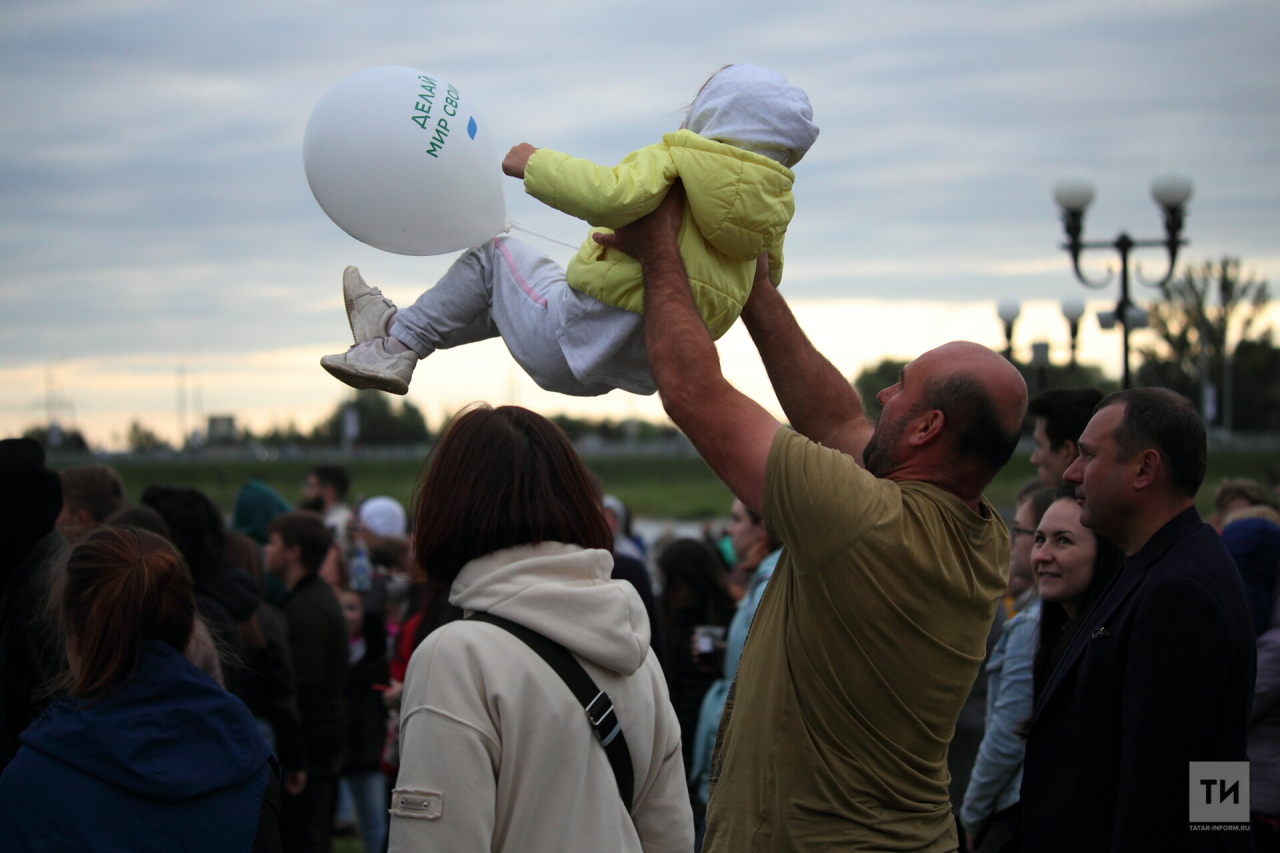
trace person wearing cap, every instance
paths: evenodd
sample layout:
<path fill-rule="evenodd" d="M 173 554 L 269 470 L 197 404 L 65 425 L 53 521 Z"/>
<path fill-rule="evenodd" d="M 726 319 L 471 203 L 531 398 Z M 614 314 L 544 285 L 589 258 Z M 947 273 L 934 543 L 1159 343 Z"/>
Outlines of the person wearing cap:
<path fill-rule="evenodd" d="M 402 537 L 406 535 L 406 515 L 403 506 L 395 499 L 388 496 L 380 496 L 366 499 L 360 506 L 357 514 L 361 525 L 367 531 L 379 537 Z"/>
<path fill-rule="evenodd" d="M 717 72 L 701 87 L 681 127 L 655 144 L 631 153 L 612 169 L 525 142 L 512 148 L 501 165 L 507 175 L 522 179 L 528 194 L 593 226 L 592 233 L 608 233 L 655 210 L 677 180 L 685 185 L 687 223 L 679 236 L 679 248 L 703 321 L 717 339 L 737 320 L 751 291 L 756 258 L 767 251 L 772 281 L 781 281 L 783 237 L 794 212 L 792 168 L 818 137 L 807 94 L 775 72 L 749 65 L 730 65 Z M 349 386 L 405 394 L 416 363 L 435 351 L 501 335 L 516 361 L 543 389 L 576 396 L 596 396 L 618 388 L 641 395 L 656 391 L 645 354 L 643 331 L 643 282 L 639 263 L 621 251 L 605 249 L 589 234 L 566 270 L 523 242 L 502 235 L 463 254 L 439 282 L 402 311 L 350 267 L 344 272 L 344 299 L 355 344 L 345 353 L 321 358 L 324 368 Z"/>

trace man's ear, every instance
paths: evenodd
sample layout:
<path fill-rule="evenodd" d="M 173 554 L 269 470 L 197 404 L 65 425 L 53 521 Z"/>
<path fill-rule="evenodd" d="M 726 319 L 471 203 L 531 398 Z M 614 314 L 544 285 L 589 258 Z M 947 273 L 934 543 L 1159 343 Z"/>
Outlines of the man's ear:
<path fill-rule="evenodd" d="M 1064 458 L 1068 465 L 1076 459 L 1079 455 L 1079 448 L 1077 442 L 1069 439 L 1065 439 L 1060 446 L 1058 452 L 1063 454 Z"/>
<path fill-rule="evenodd" d="M 945 415 L 940 409 L 931 409 L 924 412 L 913 421 L 908 438 L 908 445 L 915 447 L 924 446 L 938 437 L 941 433 L 945 424 Z"/>
<path fill-rule="evenodd" d="M 283 550 L 284 555 L 290 564 L 301 563 L 301 544 L 286 545 Z"/>
<path fill-rule="evenodd" d="M 1138 453 L 1129 462 L 1132 487 L 1136 490 L 1142 490 L 1152 487 L 1160 478 L 1163 467 L 1163 461 L 1159 451 L 1153 448 L 1149 448 Z"/>

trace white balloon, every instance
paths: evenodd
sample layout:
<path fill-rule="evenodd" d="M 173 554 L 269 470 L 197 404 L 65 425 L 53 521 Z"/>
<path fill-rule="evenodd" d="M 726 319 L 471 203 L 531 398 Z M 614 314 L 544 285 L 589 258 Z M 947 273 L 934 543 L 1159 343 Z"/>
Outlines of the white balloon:
<path fill-rule="evenodd" d="M 441 77 L 414 68 L 392 66 L 367 69 L 338 82 L 317 104 L 306 127 L 303 152 L 306 175 L 313 194 L 327 215 L 348 234 L 375 248 L 404 255 L 436 255 L 478 245 L 504 231 L 507 224 L 500 159 L 492 139 L 472 99 Z"/>

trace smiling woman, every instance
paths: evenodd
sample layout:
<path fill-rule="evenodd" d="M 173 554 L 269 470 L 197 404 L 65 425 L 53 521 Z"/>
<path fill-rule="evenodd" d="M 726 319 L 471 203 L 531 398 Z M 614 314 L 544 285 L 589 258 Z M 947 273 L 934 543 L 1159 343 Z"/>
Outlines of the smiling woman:
<path fill-rule="evenodd" d="M 1076 501 L 1074 484 L 1062 484 L 1057 493 L 1057 498 L 1045 512 L 1036 530 L 1031 560 L 1042 603 L 1039 644 L 1034 665 L 1034 693 L 1038 697 L 1091 605 L 1099 598 L 1123 565 L 1124 555 L 1114 543 L 1096 535 L 1081 523 L 1081 508 Z"/>

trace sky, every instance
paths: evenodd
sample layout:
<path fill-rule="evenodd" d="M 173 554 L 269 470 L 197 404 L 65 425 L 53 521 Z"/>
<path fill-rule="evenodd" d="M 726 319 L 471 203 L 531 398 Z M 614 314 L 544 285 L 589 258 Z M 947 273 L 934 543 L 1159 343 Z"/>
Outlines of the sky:
<path fill-rule="evenodd" d="M 1193 179 L 1184 261 L 1236 255 L 1261 277 L 1280 280 L 1280 4 L 1242 0 L 1081 0 L 941 2 L 568 2 L 180 2 L 44 0 L 0 3 L 0 259 L 0 437 L 43 421 L 49 408 L 100 446 L 117 446 L 134 417 L 167 436 L 205 414 L 231 413 L 257 429 L 291 420 L 306 429 L 347 394 L 316 362 L 350 343 L 340 295 L 341 270 L 352 263 L 399 304 L 408 302 L 446 270 L 454 256 L 406 257 L 375 250 L 347 236 L 319 209 L 302 172 L 302 137 L 312 108 L 333 85 L 364 67 L 405 64 L 444 78 L 475 101 L 501 150 L 523 140 L 608 164 L 675 128 L 702 81 L 725 62 L 771 67 L 808 92 L 821 135 L 796 170 L 796 214 L 788 233 L 784 292 L 816 344 L 848 375 L 884 356 L 909 357 L 954 337 L 1002 346 L 995 302 L 1015 296 L 1025 305 L 1013 342 L 1025 358 L 1032 340 L 1048 339 L 1055 360 L 1066 360 L 1067 331 L 1056 304 L 1066 296 L 1089 297 L 1092 310 L 1117 297 L 1115 287 L 1087 293 L 1071 275 L 1051 194 L 1055 180 L 1082 175 L 1097 184 L 1097 199 L 1086 219 L 1086 238 L 1160 237 L 1163 225 L 1148 190 L 1153 175 L 1175 168 Z M 497 340 L 434 355 L 419 366 L 409 397 L 434 422 L 476 398 L 584 415 L 662 417 L 659 401 L 616 392 L 588 401 L 545 394 L 520 373 Z M 585 225 L 526 196 L 517 181 L 504 179 L 508 216 L 529 229 L 576 245 Z M 758 361 L 739 326 L 720 342 L 726 374 L 744 390 L 776 408 Z M 1082 325 L 1082 360 L 1118 374 L 1118 336 L 1099 331 L 1090 314 Z M 1148 277 L 1162 275 L 1166 261 L 1158 252 L 1138 256 Z M 563 263 L 572 253 L 554 243 L 526 238 Z M 1098 252 L 1086 264 L 1100 274 L 1115 255 Z"/>

